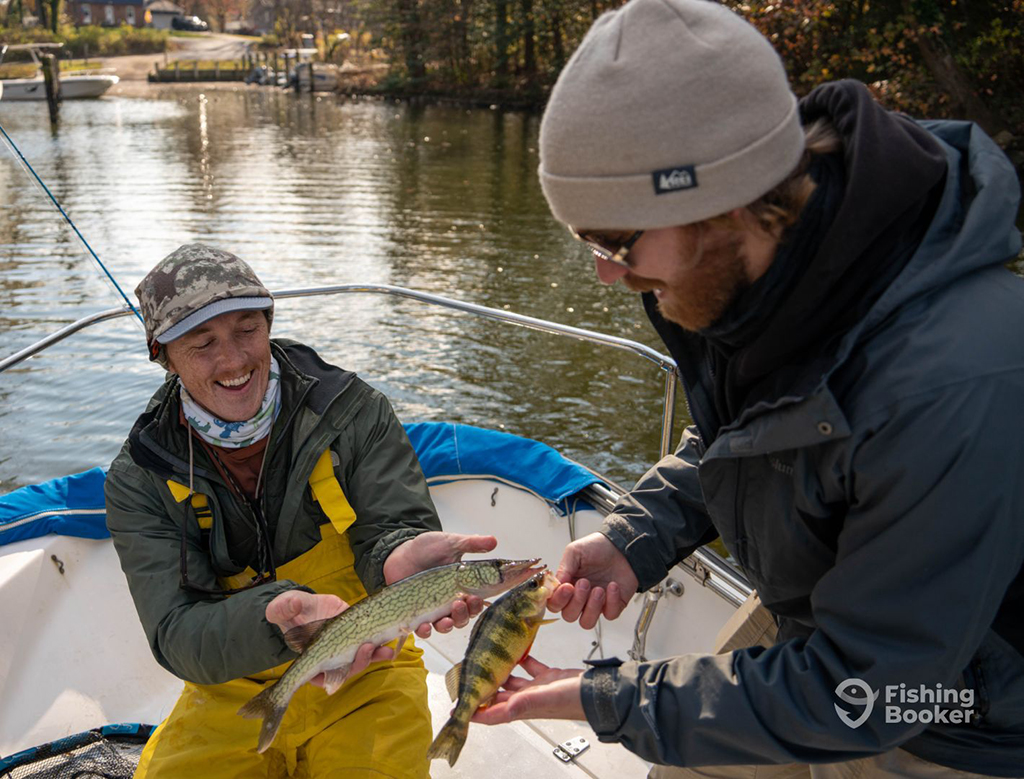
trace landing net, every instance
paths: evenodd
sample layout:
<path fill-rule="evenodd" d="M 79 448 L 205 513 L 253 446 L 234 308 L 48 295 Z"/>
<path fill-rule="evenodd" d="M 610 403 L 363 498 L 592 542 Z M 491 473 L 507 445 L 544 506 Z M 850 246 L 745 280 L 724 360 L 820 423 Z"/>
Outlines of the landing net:
<path fill-rule="evenodd" d="M 135 724 L 118 724 L 87 731 L 20 752 L 0 760 L 0 779 L 131 779 L 135 771 L 144 745 L 155 728 L 151 725 Z"/>

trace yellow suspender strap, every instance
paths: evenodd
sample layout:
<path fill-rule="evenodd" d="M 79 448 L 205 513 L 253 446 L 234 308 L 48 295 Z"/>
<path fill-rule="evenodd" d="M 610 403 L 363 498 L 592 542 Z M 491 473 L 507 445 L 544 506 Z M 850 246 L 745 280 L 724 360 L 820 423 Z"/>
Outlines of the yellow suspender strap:
<path fill-rule="evenodd" d="M 346 497 L 334 472 L 331 450 L 329 448 L 322 453 L 315 466 L 309 479 L 314 498 L 328 517 L 339 535 L 345 533 L 355 520 L 356 515 Z"/>
<path fill-rule="evenodd" d="M 204 494 L 193 493 L 191 497 L 191 504 L 195 512 L 198 523 L 201 529 L 207 530 L 212 527 L 212 513 L 209 507 L 207 498 Z M 189 488 L 185 485 L 172 480 L 167 480 L 167 484 L 176 502 L 180 503 L 189 497 Z"/>
<path fill-rule="evenodd" d="M 315 466 L 309 479 L 314 498 L 330 520 L 335 530 L 340 534 L 344 534 L 355 520 L 356 516 L 341 487 L 334 472 L 331 454 L 331 450 L 327 449 L 322 453 Z M 212 525 L 212 515 L 206 495 L 193 493 L 191 497 L 191 504 L 195 512 L 199 526 L 203 529 L 210 529 Z M 167 480 L 167 484 L 176 502 L 180 503 L 189 497 L 189 487 L 172 480 Z"/>

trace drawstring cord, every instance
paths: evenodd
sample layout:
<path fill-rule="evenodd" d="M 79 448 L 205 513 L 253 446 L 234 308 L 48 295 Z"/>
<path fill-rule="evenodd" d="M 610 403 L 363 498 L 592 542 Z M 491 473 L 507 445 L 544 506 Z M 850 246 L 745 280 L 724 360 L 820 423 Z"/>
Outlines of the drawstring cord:
<path fill-rule="evenodd" d="M 188 426 L 189 470 L 189 493 L 188 497 L 191 498 L 194 493 L 194 460 L 193 437 L 190 426 Z"/>

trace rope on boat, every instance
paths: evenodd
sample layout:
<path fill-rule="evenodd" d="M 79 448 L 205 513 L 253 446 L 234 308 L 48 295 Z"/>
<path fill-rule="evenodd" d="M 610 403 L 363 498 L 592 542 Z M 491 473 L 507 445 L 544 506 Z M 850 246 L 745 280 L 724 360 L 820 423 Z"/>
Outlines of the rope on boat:
<path fill-rule="evenodd" d="M 99 266 L 131 312 L 143 323 L 143 320 L 139 312 L 121 288 L 108 269 L 93 250 L 82 234 L 61 205 L 25 157 L 0 123 L 0 132 L 7 147 L 24 168 L 34 179 L 48 197 L 54 206 L 76 235 L 82 244 Z"/>

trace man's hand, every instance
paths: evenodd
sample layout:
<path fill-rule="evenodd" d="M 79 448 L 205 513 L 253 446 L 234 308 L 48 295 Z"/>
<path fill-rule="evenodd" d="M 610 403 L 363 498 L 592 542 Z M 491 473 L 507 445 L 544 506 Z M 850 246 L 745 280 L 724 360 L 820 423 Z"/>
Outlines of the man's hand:
<path fill-rule="evenodd" d="M 277 596 L 267 604 L 265 613 L 267 621 L 277 626 L 284 634 L 293 628 L 313 621 L 328 619 L 341 613 L 348 608 L 348 604 L 334 594 L 314 594 L 299 590 L 288 590 Z M 365 643 L 358 649 L 348 675 L 349 678 L 365 670 L 370 663 L 390 660 L 395 656 L 395 650 L 388 646 L 378 647 L 371 643 Z M 324 676 L 322 672 L 312 679 L 311 684 L 324 687 Z"/>
<path fill-rule="evenodd" d="M 552 593 L 547 605 L 549 611 L 561 614 L 568 623 L 578 620 L 582 628 L 593 628 L 602 614 L 609 619 L 615 619 L 621 614 L 637 590 L 638 581 L 626 558 L 605 535 L 595 532 L 569 544 L 564 551 L 556 576 L 562 584 Z"/>
<path fill-rule="evenodd" d="M 416 536 L 395 548 L 388 556 L 384 564 L 385 583 L 390 584 L 427 569 L 460 561 L 465 553 L 487 553 L 496 547 L 498 541 L 492 536 L 466 535 L 436 531 L 430 531 Z M 471 617 L 478 615 L 483 607 L 483 600 L 476 595 L 454 601 L 451 616 L 443 617 L 433 623 L 433 628 L 442 633 L 450 632 L 454 628 L 466 627 Z M 426 623 L 416 629 L 416 635 L 425 639 L 431 635 L 432 624 Z"/>
<path fill-rule="evenodd" d="M 519 663 L 532 679 L 513 676 L 508 679 L 489 706 L 480 709 L 472 716 L 472 721 L 490 725 L 525 719 L 563 719 L 586 720 L 581 698 L 581 681 L 582 669 L 561 669 L 549 667 L 528 655 Z"/>

